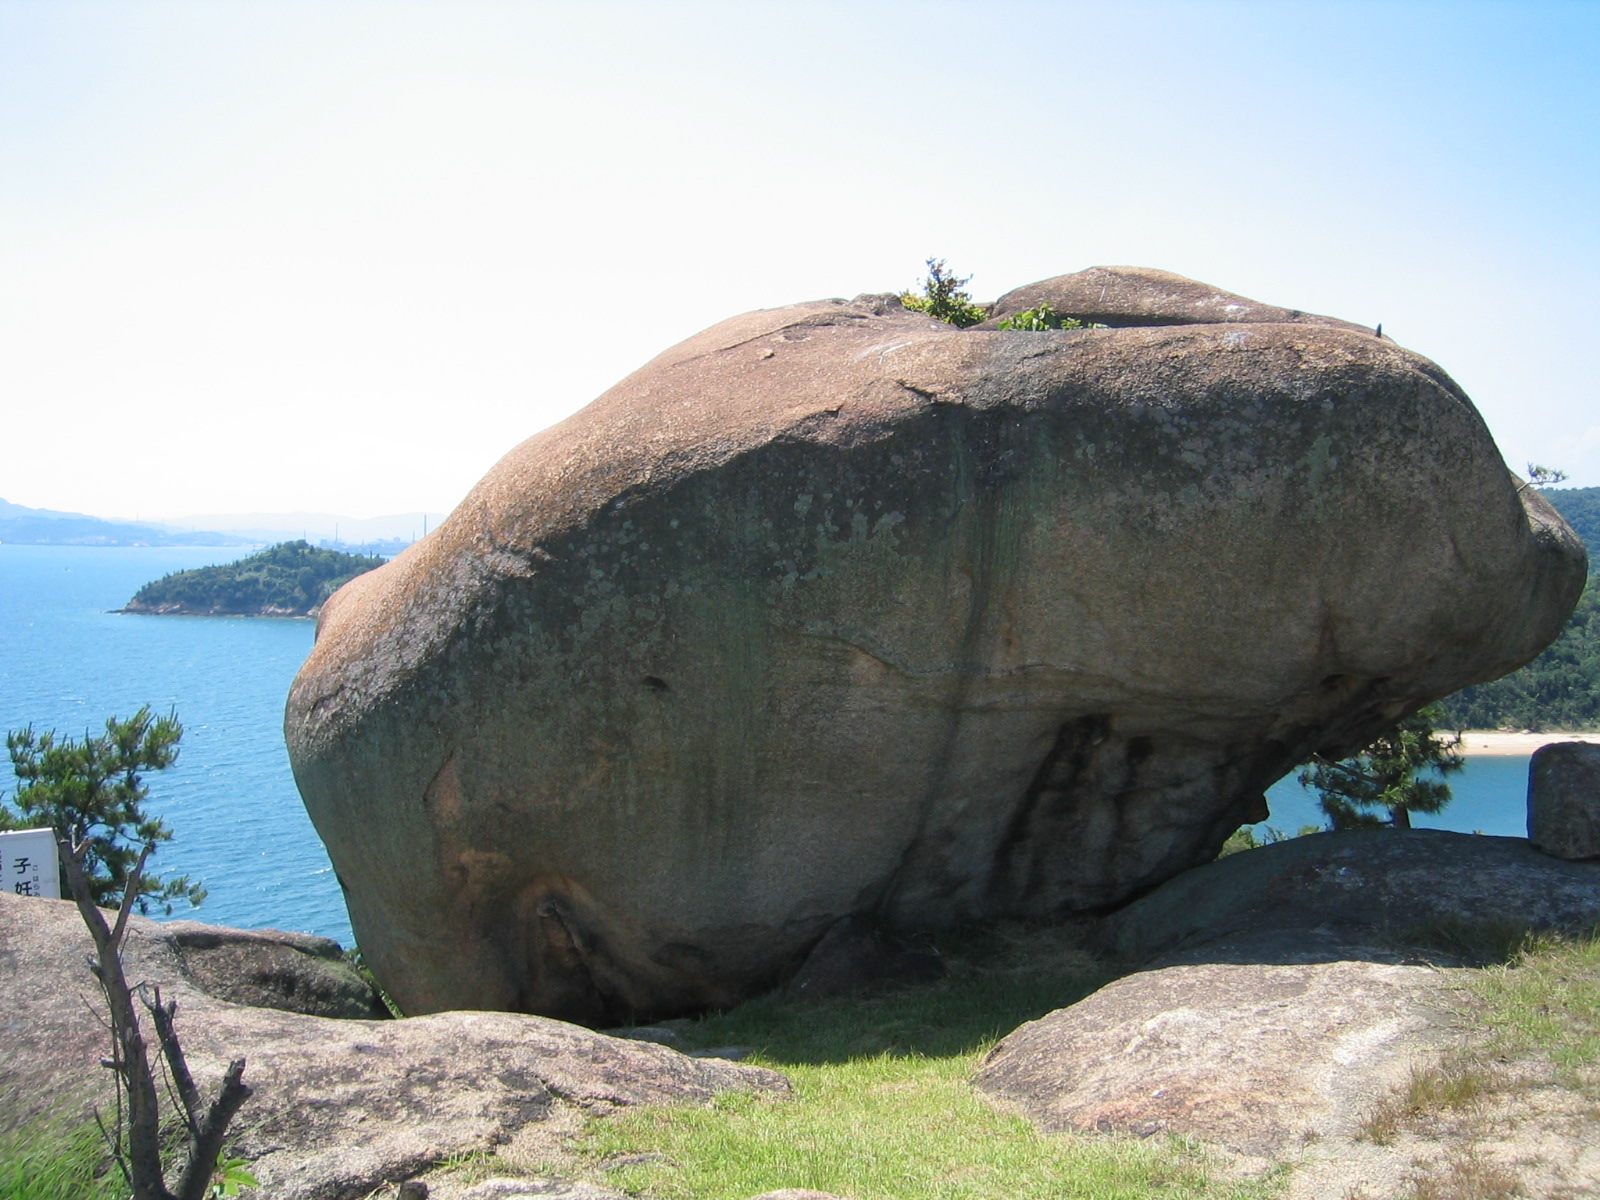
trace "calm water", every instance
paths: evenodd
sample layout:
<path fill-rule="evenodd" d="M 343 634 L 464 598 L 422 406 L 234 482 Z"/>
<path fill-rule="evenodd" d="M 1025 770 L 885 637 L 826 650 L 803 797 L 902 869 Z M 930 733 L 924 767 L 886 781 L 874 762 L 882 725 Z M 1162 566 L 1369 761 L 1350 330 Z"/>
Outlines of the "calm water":
<path fill-rule="evenodd" d="M 1448 777 L 1453 797 L 1444 811 L 1436 815 L 1413 814 L 1413 826 L 1514 837 L 1526 837 L 1526 802 L 1529 756 L 1469 756 L 1462 770 Z M 1259 835 L 1269 826 L 1291 834 L 1303 826 L 1325 824 L 1314 791 L 1300 787 L 1293 774 L 1267 791 L 1271 817 L 1256 828 Z"/>
<path fill-rule="evenodd" d="M 185 728 L 177 765 L 151 776 L 150 812 L 163 818 L 175 836 L 151 861 L 160 874 L 190 874 L 210 888 L 201 908 L 179 907 L 173 915 L 244 928 L 273 927 L 319 933 L 350 945 L 348 916 L 324 850 L 310 825 L 293 783 L 281 734 L 282 708 L 290 682 L 312 645 L 313 625 L 305 620 L 123 616 L 106 611 L 124 604 L 139 586 L 166 573 L 238 558 L 237 550 L 180 548 L 88 548 L 0 545 L 0 731 L 31 724 L 78 738 L 88 726 L 99 732 L 107 715 L 128 716 L 145 702 L 161 713 L 173 708 Z M 9 796 L 13 781 L 8 762 L 0 758 L 0 782 Z"/>
<path fill-rule="evenodd" d="M 0 731 L 30 724 L 77 737 L 112 714 L 127 716 L 145 702 L 160 711 L 175 709 L 186 730 L 177 766 L 151 776 L 151 812 L 164 818 L 176 836 L 153 860 L 161 873 L 189 873 L 209 886 L 210 895 L 199 910 L 180 909 L 173 915 L 244 928 L 273 927 L 319 933 L 350 944 L 349 922 L 328 861 L 294 788 L 281 733 L 282 706 L 291 680 L 313 643 L 311 621 L 116 615 L 107 611 L 123 604 L 140 585 L 169 572 L 237 558 L 235 551 L 182 548 L 85 548 L 0 545 Z M 1440 817 L 1416 817 L 1416 825 L 1512 836 L 1524 836 L 1527 757 L 1480 757 L 1451 780 L 1456 798 Z M 1321 821 L 1314 798 L 1290 778 L 1269 790 L 1270 826 L 1289 832 Z M 0 780 L 10 792 L 10 766 L 0 759 Z"/>

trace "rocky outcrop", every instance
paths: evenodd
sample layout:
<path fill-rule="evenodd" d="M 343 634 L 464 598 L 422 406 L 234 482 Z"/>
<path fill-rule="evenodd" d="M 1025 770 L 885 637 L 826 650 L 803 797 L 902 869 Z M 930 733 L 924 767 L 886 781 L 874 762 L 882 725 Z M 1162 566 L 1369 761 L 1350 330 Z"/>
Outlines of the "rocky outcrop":
<path fill-rule="evenodd" d="M 1600 858 L 1600 744 L 1575 742 L 1553 744 L 1540 748 L 1530 759 L 1528 797 L 1528 826 L 1530 842 L 1549 855 L 1571 860 Z"/>
<path fill-rule="evenodd" d="M 1384 829 L 1313 835 L 1240 853 L 1182 874 L 1108 919 L 1101 934 L 1104 945 L 1142 967 L 1079 1002 L 1018 1028 L 989 1053 L 973 1082 L 989 1099 L 1050 1131 L 1078 1130 L 1137 1136 L 1165 1133 L 1197 1137 L 1257 1162 L 1298 1164 L 1292 1195 L 1315 1197 L 1383 1184 L 1382 1195 L 1402 1195 L 1407 1159 L 1438 1157 L 1439 1147 L 1408 1145 L 1405 1155 L 1387 1153 L 1363 1134 L 1363 1124 L 1413 1078 L 1439 1064 L 1471 1027 L 1465 969 L 1496 960 L 1529 930 L 1587 931 L 1600 922 L 1600 864 L 1563 862 L 1538 853 L 1526 841 L 1433 831 Z M 1518 1089 L 1512 1109 L 1528 1097 Z"/>
<path fill-rule="evenodd" d="M 1310 1142 L 1336 1137 L 1351 1139 L 1373 1107 L 1419 1063 L 1431 1062 L 1449 1041 L 1456 974 L 1383 945 L 1352 940 L 1327 931 L 1263 931 L 1241 932 L 1116 981 L 1080 1002 L 1022 1026 L 991 1050 L 973 1081 L 982 1094 L 1049 1132 L 1101 1132 L 1144 1137 L 1156 1134 L 1198 1137 L 1252 1158 L 1291 1159 Z"/>
<path fill-rule="evenodd" d="M 1262 790 L 1312 751 L 1345 753 L 1415 706 L 1522 664 L 1558 633 L 1584 578 L 1584 551 L 1553 511 L 1510 476 L 1471 403 L 1435 364 L 1358 328 L 1251 305 L 1188 280 L 1113 269 L 1121 328 L 1045 332 L 955 330 L 881 297 L 811 303 L 733 318 L 669 350 L 584 410 L 511 451 L 432 536 L 334 595 L 289 701 L 286 728 L 297 782 L 338 872 L 367 962 L 408 1012 L 463 1007 L 540 1011 L 603 1026 L 727 1004 L 781 981 L 840 917 L 866 913 L 892 931 L 1003 915 L 1033 917 L 1112 906 L 1213 855 L 1236 825 L 1263 816 Z"/>
<path fill-rule="evenodd" d="M 260 1200 L 354 1200 L 449 1157 L 570 1132 L 580 1114 L 640 1104 L 702 1103 L 720 1090 L 787 1091 L 786 1080 L 772 1072 L 709 1059 L 693 1059 L 658 1045 L 608 1037 L 548 1019 L 503 1013 L 457 1012 L 403 1020 L 337 1020 L 227 1002 L 207 993 L 189 969 L 200 928 L 187 922 L 175 937 L 168 927 L 134 916 L 123 956 L 129 979 L 160 986 L 163 998 L 178 1000 L 178 1031 L 202 1093 L 212 1094 L 230 1058 L 246 1057 L 245 1081 L 254 1090 L 230 1130 L 231 1152 L 252 1162 Z M 26 1120 L 48 1109 L 62 1116 L 75 1098 L 86 1106 L 106 1096 L 104 1004 L 83 962 L 93 946 L 70 902 L 0 895 L 0 1037 L 0 1126 Z M 220 943 L 239 949 L 253 940 L 239 931 L 216 930 Z"/>
<path fill-rule="evenodd" d="M 1110 917 L 1100 935 L 1103 946 L 1122 959 L 1138 962 L 1244 930 L 1313 928 L 1328 925 L 1404 939 L 1417 930 L 1450 931 L 1538 930 L 1580 932 L 1600 924 L 1600 864 L 1563 862 L 1536 851 L 1527 840 L 1421 829 L 1321 833 L 1229 856 L 1184 873 Z"/>
<path fill-rule="evenodd" d="M 993 306 L 989 320 L 977 328 L 995 328 L 1003 318 L 1047 303 L 1061 316 L 1113 328 L 1202 324 L 1298 324 L 1340 329 L 1372 337 L 1376 331 L 1347 321 L 1265 304 L 1166 271 L 1124 266 L 1094 268 L 1030 284 L 1004 294 Z"/>
<path fill-rule="evenodd" d="M 375 991 L 342 956 L 340 945 L 330 939 L 299 933 L 229 929 L 190 921 L 168 922 L 149 932 L 170 946 L 188 980 L 207 995 L 234 1003 L 340 1019 L 388 1019 L 389 1011 Z"/>

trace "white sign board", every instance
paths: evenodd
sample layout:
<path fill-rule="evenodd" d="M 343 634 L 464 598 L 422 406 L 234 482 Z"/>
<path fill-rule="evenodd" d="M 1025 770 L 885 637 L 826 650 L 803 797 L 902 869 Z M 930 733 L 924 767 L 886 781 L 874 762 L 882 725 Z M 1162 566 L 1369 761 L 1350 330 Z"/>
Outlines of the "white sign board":
<path fill-rule="evenodd" d="M 55 899 L 61 898 L 58 857 L 54 831 L 47 828 L 0 833 L 0 890 L 8 894 L 37 896 Z"/>

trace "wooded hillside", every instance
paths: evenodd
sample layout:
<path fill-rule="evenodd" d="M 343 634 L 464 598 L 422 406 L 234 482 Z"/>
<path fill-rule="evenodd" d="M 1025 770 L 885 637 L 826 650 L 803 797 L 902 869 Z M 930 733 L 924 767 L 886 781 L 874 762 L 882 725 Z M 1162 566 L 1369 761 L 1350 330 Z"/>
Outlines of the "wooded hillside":
<path fill-rule="evenodd" d="M 313 547 L 302 539 L 273 546 L 236 562 L 172 573 L 139 589 L 122 612 L 153 614 L 304 616 L 312 615 L 334 590 L 350 579 L 383 564 L 382 557 L 356 555 Z"/>
<path fill-rule="evenodd" d="M 1562 635 L 1533 662 L 1502 679 L 1464 689 L 1443 701 L 1446 723 L 1451 728 L 1600 729 L 1600 588 L 1596 584 L 1596 568 L 1600 566 L 1600 487 L 1575 489 L 1542 489 L 1541 494 L 1553 505 L 1584 542 L 1589 551 L 1591 572 L 1588 586 Z"/>

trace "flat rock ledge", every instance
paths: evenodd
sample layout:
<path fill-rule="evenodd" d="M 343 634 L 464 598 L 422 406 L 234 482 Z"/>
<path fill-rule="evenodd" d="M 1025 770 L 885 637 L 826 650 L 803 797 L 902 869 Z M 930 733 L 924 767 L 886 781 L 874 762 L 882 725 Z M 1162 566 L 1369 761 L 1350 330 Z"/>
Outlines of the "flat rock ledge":
<path fill-rule="evenodd" d="M 974 1081 L 981 1092 L 1047 1131 L 1191 1135 L 1265 1163 L 1292 1157 L 1305 1145 L 1330 1137 L 1353 1138 L 1363 1117 L 1391 1087 L 1405 1082 L 1412 1064 L 1436 1057 L 1448 1042 L 1457 971 L 1412 962 L 1390 949 L 1347 941 L 1329 930 L 1292 935 L 1268 931 L 1236 935 L 1185 956 L 1115 981 L 1079 1003 L 1029 1023 L 1007 1036 L 987 1057 Z"/>
<path fill-rule="evenodd" d="M 178 1031 L 202 1093 L 212 1095 L 230 1058 L 247 1058 L 245 1081 L 255 1090 L 233 1125 L 235 1153 L 249 1160 L 262 1185 L 251 1194 L 259 1200 L 352 1200 L 419 1173 L 450 1156 L 514 1144 L 535 1145 L 546 1130 L 571 1130 L 581 1115 L 635 1105 L 701 1103 L 729 1089 L 787 1093 L 789 1083 L 775 1072 L 713 1059 L 694 1059 L 657 1044 L 613 1038 L 555 1020 L 508 1013 L 450 1012 L 403 1020 L 336 1019 L 234 1003 L 207 992 L 208 981 L 185 967 L 180 941 L 209 940 L 192 922 L 175 927 L 133 917 L 123 957 L 129 979 L 159 985 L 164 997 L 178 1000 Z M 109 1095 L 108 1073 L 97 1064 L 106 1051 L 102 999 L 84 964 L 93 944 L 70 902 L 0 895 L 0 1040 L 0 1125 L 22 1122 L 46 1110 L 102 1103 Z M 215 930 L 220 943 L 235 948 L 258 942 L 279 957 L 302 936 Z M 527 1194 L 560 1195 L 554 1182 L 518 1181 Z"/>
<path fill-rule="evenodd" d="M 1427 831 L 1377 830 L 1315 835 L 1237 854 L 1182 874 L 1110 918 L 1101 929 L 1104 947 L 1144 967 L 1010 1034 L 986 1057 L 973 1082 L 989 1100 L 1051 1132 L 1192 1136 L 1230 1152 L 1247 1173 L 1292 1163 L 1291 1200 L 1347 1195 L 1376 1198 L 1406 1194 L 1420 1175 L 1452 1170 L 1462 1154 L 1477 1155 L 1537 1194 L 1551 1180 L 1600 1182 L 1600 1159 L 1558 1163 L 1560 1145 L 1600 1138 L 1588 1108 L 1580 1137 L 1559 1092 L 1521 1093 L 1500 1134 L 1453 1141 L 1407 1135 L 1385 1147 L 1361 1138 L 1361 1127 L 1377 1106 L 1471 1032 L 1470 998 L 1462 986 L 1477 959 L 1473 943 L 1523 929 L 1583 931 L 1600 925 L 1600 862 L 1565 862 L 1540 853 L 1523 840 Z"/>

